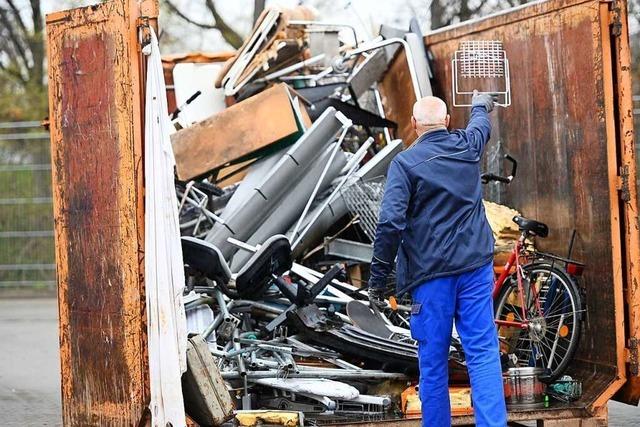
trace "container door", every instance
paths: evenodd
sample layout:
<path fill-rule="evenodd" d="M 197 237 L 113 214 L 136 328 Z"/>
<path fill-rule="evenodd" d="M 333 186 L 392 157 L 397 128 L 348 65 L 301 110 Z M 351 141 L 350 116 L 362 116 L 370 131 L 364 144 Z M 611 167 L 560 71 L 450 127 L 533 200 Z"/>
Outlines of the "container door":
<path fill-rule="evenodd" d="M 617 106 L 618 148 L 618 189 L 621 206 L 622 229 L 621 238 L 624 256 L 622 261 L 624 268 L 625 311 L 626 331 L 625 360 L 627 368 L 627 382 L 619 393 L 615 396 L 616 400 L 636 405 L 640 399 L 640 355 L 640 246 L 638 216 L 638 202 L 635 148 L 632 99 L 631 68 L 626 1 L 615 1 L 611 3 L 609 18 L 612 50 L 612 66 L 615 84 L 615 94 Z"/>
<path fill-rule="evenodd" d="M 143 425 L 149 398 L 144 281 L 144 234 L 142 144 L 142 64 L 138 39 L 138 19 L 143 13 L 142 6 L 154 11 L 153 2 L 120 0 L 47 15 L 48 71 L 56 253 L 60 326 L 60 345 L 63 421 L 65 426 L 124 426 Z"/>

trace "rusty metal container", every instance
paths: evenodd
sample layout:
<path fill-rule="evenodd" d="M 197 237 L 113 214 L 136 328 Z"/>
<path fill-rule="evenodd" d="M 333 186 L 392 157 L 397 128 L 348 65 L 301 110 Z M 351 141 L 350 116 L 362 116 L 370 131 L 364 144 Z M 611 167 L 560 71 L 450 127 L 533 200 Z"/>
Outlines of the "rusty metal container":
<path fill-rule="evenodd" d="M 548 224 L 551 232 L 548 238 L 537 241 L 542 250 L 565 254 L 573 229 L 577 236 L 572 256 L 588 264 L 582 280 L 587 310 L 579 349 L 568 373 L 584 382 L 584 390 L 581 399 L 564 407 L 511 412 L 511 419 L 544 419 L 562 417 L 606 417 L 606 401 L 613 397 L 636 405 L 639 397 L 637 340 L 640 333 L 639 258 L 637 191 L 626 1 L 553 0 L 538 2 L 489 17 L 449 27 L 427 34 L 425 44 L 435 58 L 435 92 L 451 105 L 451 59 L 461 42 L 467 40 L 500 40 L 504 44 L 511 66 L 512 105 L 493 114 L 493 129 L 485 160 L 485 170 L 499 171 L 501 154 L 509 153 L 520 160 L 519 178 L 499 191 L 487 189 L 485 197 L 514 207 L 524 214 Z M 451 110 L 453 128 L 464 126 L 469 110 L 455 108 Z"/>
<path fill-rule="evenodd" d="M 640 335 L 640 255 L 629 47 L 625 1 L 553 0 L 535 3 L 486 18 L 442 29 L 425 36 L 425 42 L 435 59 L 436 94 L 451 104 L 450 60 L 461 41 L 475 39 L 502 40 L 511 64 L 513 105 L 495 113 L 486 169 L 498 172 L 497 154 L 508 152 L 520 160 L 519 178 L 503 191 L 488 190 L 486 197 L 509 205 L 549 225 L 553 233 L 539 244 L 543 249 L 564 254 L 572 229 L 578 231 L 573 256 L 587 264 L 583 281 L 587 305 L 581 344 L 569 374 L 584 381 L 583 397 L 561 407 L 510 412 L 510 420 L 544 420 L 544 425 L 606 425 L 606 402 L 613 397 L 636 404 L 640 398 L 638 339 Z M 144 307 L 143 247 L 144 237 L 142 154 L 143 71 L 138 28 L 157 17 L 157 0 L 120 0 L 47 16 L 55 228 L 60 316 L 63 409 L 64 425 L 144 425 L 149 394 Z M 397 70 L 384 89 L 390 117 L 406 130 L 413 93 L 407 73 Z M 452 126 L 463 126 L 469 111 L 452 109 Z M 419 419 L 393 422 L 398 425 L 419 425 Z M 453 424 L 472 423 L 470 417 L 457 417 Z"/>

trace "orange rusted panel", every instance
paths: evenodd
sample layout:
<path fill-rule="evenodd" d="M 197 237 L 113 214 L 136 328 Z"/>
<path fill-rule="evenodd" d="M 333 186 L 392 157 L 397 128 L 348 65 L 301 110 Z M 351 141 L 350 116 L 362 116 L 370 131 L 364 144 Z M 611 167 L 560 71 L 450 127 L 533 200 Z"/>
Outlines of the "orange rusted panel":
<path fill-rule="evenodd" d="M 510 153 L 520 161 L 518 176 L 512 184 L 497 193 L 501 202 L 548 224 L 551 230 L 549 238 L 537 242 L 543 250 L 565 254 L 572 229 L 578 230 L 573 256 L 587 264 L 582 282 L 585 288 L 587 309 L 581 343 L 569 373 L 586 380 L 584 396 L 578 404 L 594 414 L 625 383 L 629 365 L 625 365 L 626 349 L 625 320 L 636 334 L 640 325 L 638 277 L 638 240 L 635 172 L 626 18 L 612 26 L 611 5 L 624 6 L 624 2 L 603 2 L 596 0 L 553 0 L 523 7 L 479 20 L 448 27 L 428 34 L 424 39 L 435 60 L 435 94 L 442 97 L 451 106 L 451 77 L 450 60 L 463 40 L 502 40 L 510 62 L 513 97 L 512 105 L 493 114 L 492 140 L 485 155 L 485 169 L 497 170 L 501 153 Z M 409 118 L 411 86 L 408 76 L 400 79 L 393 75 L 394 82 L 385 93 L 390 114 L 403 108 Z M 455 108 L 451 111 L 453 128 L 463 126 L 468 116 L 468 109 Z M 619 35 L 610 33 L 616 27 Z"/>
<path fill-rule="evenodd" d="M 298 133 L 300 125 L 309 126 L 310 120 L 304 108 L 300 103 L 303 123 L 298 123 L 291 100 L 294 96 L 283 82 L 269 89 L 232 106 L 199 123 L 173 134 L 171 139 L 176 161 L 176 168 L 179 179 L 186 180 L 205 174 L 212 170 L 221 168 L 239 160 L 244 161 L 247 157 L 265 149 L 275 142 Z"/>
<path fill-rule="evenodd" d="M 626 339 L 628 362 L 627 382 L 616 399 L 637 405 L 640 399 L 640 357 L 638 353 L 640 349 L 640 244 L 638 218 L 638 197 L 636 185 L 637 177 L 635 151 L 635 143 L 631 78 L 631 57 L 630 53 L 626 2 L 615 2 L 610 15 L 613 32 L 613 52 L 616 80 L 616 99 L 618 115 L 619 153 L 619 171 L 620 177 L 619 186 L 622 202 L 622 216 L 624 223 L 623 234 L 624 254 L 623 261 L 625 276 L 626 328 L 628 332 Z"/>
<path fill-rule="evenodd" d="M 404 49 L 399 49 L 389 68 L 384 75 L 380 83 L 379 88 L 385 111 L 386 118 L 399 124 L 394 137 L 402 139 L 405 147 L 409 146 L 415 140 L 417 136 L 411 125 L 412 109 L 416 100 Z"/>
<path fill-rule="evenodd" d="M 47 15 L 49 96 L 56 251 L 60 324 L 60 346 L 64 426 L 137 426 L 143 418 L 149 398 L 148 361 L 147 357 L 143 251 L 144 235 L 141 98 L 141 70 L 136 21 L 142 8 L 149 11 L 158 10 L 156 1 L 132 2 L 122 0 Z"/>

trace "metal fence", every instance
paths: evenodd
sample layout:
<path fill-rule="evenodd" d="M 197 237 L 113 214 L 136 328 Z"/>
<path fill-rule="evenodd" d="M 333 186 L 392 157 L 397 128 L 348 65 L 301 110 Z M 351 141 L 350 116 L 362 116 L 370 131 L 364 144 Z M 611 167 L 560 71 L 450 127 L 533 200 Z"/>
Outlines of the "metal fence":
<path fill-rule="evenodd" d="M 30 121 L 21 122 L 0 122 L 0 289 L 22 289 L 49 291 L 55 289 L 55 275 L 50 153 L 49 135 L 38 122 Z"/>

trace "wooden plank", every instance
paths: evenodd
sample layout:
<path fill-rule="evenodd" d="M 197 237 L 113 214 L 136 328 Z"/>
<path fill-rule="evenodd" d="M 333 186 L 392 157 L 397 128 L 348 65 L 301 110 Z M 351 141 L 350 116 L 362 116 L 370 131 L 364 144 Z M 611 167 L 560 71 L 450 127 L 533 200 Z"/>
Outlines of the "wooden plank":
<path fill-rule="evenodd" d="M 275 142 L 298 132 L 298 127 L 286 84 L 282 83 L 234 105 L 199 123 L 175 133 L 172 137 L 172 144 L 175 154 L 178 177 L 182 180 L 188 180 L 225 166 L 238 159 L 243 158 L 264 149 Z M 310 126 L 310 121 L 302 107 L 304 126 Z"/>
<path fill-rule="evenodd" d="M 60 348 L 64 426 L 130 426 L 139 424 L 148 405 L 149 391 L 144 284 L 143 244 L 144 240 L 141 98 L 141 65 L 137 37 L 138 8 L 157 9 L 154 1 L 132 2 L 122 0 L 47 15 L 51 144 L 60 330 Z"/>

